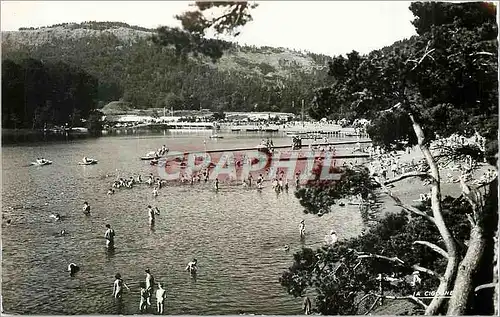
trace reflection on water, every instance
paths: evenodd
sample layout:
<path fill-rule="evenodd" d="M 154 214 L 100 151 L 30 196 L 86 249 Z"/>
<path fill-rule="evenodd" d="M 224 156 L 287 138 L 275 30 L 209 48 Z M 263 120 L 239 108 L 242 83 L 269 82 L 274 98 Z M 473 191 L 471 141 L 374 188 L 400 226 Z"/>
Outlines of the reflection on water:
<path fill-rule="evenodd" d="M 279 276 L 291 265 L 294 253 L 302 247 L 317 247 L 323 243 L 324 235 L 333 229 L 342 237 L 352 237 L 361 231 L 361 219 L 355 208 L 347 206 L 321 218 L 304 214 L 292 191 L 278 195 L 268 185 L 261 191 L 221 183 L 219 192 L 212 191 L 212 183 L 180 186 L 170 184 L 161 189 L 157 198 L 152 198 L 150 187 L 142 185 L 129 189 L 120 189 L 113 195 L 105 195 L 111 184 L 116 178 L 157 172 L 147 162 L 139 161 L 139 156 L 164 144 L 173 150 L 204 149 L 203 137 L 190 135 L 108 137 L 59 143 L 2 147 L 2 215 L 2 286 L 3 308 L 7 313 L 43 314 L 138 314 L 140 283 L 144 281 L 144 269 L 149 267 L 156 281 L 162 283 L 167 291 L 166 314 L 237 314 L 241 312 L 257 314 L 301 314 L 301 300 L 289 296 L 279 284 Z M 207 148 L 254 146 L 258 139 L 236 134 L 217 141 L 207 140 Z M 112 293 L 113 277 L 118 271 L 132 291 L 125 290 L 122 302 L 115 302 Z M 105 223 L 110 223 L 116 234 L 114 250 L 105 249 Z M 55 161 L 51 166 L 29 167 L 23 166 L 38 156 Z M 149 226 L 147 205 L 160 208 L 161 212 L 156 218 L 154 226 Z M 183 269 L 194 258 L 199 259 L 196 279 Z M 85 155 L 99 160 L 99 165 L 81 166 L 76 164 Z M 72 261 L 81 268 L 74 278 L 69 277 L 67 267 Z M 81 212 L 82 201 L 89 201 L 93 216 L 87 217 Z M 303 218 L 306 224 L 306 237 L 302 242 L 297 227 Z M 58 213 L 65 217 L 58 223 L 48 216 Z M 275 139 L 275 144 L 288 144 L 290 139 Z M 54 235 L 64 229 L 68 235 Z M 283 251 L 285 244 L 290 246 L 290 252 Z"/>

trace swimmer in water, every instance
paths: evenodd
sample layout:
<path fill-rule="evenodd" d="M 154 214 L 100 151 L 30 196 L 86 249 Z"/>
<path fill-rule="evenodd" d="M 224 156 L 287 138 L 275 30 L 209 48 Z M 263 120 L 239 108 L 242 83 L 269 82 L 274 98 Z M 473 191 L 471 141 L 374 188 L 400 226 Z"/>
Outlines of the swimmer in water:
<path fill-rule="evenodd" d="M 154 223 L 155 219 L 155 213 L 151 205 L 148 205 L 148 210 L 149 220 L 150 224 Z"/>
<path fill-rule="evenodd" d="M 143 312 L 147 310 L 148 294 L 146 287 L 144 282 L 141 282 L 140 297 L 140 301 L 139 308 L 140 312 Z"/>
<path fill-rule="evenodd" d="M 67 234 L 67 231 L 63 229 L 63 230 L 60 231 L 60 235 L 63 236 Z"/>
<path fill-rule="evenodd" d="M 88 202 L 85 201 L 83 207 L 83 213 L 86 215 L 90 215 L 90 207 L 88 203 Z"/>
<path fill-rule="evenodd" d="M 285 252 L 288 252 L 290 248 L 288 245 L 285 245 L 284 248 Z"/>
<path fill-rule="evenodd" d="M 197 270 L 197 260 L 195 259 L 192 260 L 194 261 L 189 262 L 187 265 L 185 270 L 190 272 L 192 274 L 196 274 Z"/>
<path fill-rule="evenodd" d="M 305 222 L 306 221 L 302 220 L 299 225 L 299 229 L 300 237 L 303 238 L 304 238 L 305 234 Z"/>
<path fill-rule="evenodd" d="M 106 243 L 106 247 L 111 248 L 115 247 L 114 246 L 114 239 L 115 233 L 113 229 L 112 230 L 109 224 L 106 224 L 106 227 L 107 229 L 105 233 Z"/>
<path fill-rule="evenodd" d="M 61 219 L 60 213 L 59 215 L 58 213 L 54 215 L 50 215 L 49 217 L 53 218 L 57 221 L 60 221 Z"/>
<path fill-rule="evenodd" d="M 68 266 L 68 272 L 70 272 L 70 276 L 72 277 L 81 269 L 74 263 L 70 263 Z"/>
<path fill-rule="evenodd" d="M 115 276 L 115 280 L 113 286 L 113 296 L 117 299 L 122 299 L 123 287 L 130 291 L 129 287 L 125 284 L 121 278 L 121 274 L 119 273 L 118 272 Z"/>
<path fill-rule="evenodd" d="M 151 306 L 151 299 L 153 291 L 154 283 L 154 278 L 150 272 L 149 268 L 145 270 L 146 274 L 146 278 L 145 283 L 147 295 L 147 302 L 148 306 Z"/>
<path fill-rule="evenodd" d="M 158 284 L 158 288 L 156 292 L 157 306 L 157 311 L 159 314 L 163 314 L 164 308 L 164 303 L 166 299 L 166 290 L 162 288 L 162 286 L 159 282 Z"/>

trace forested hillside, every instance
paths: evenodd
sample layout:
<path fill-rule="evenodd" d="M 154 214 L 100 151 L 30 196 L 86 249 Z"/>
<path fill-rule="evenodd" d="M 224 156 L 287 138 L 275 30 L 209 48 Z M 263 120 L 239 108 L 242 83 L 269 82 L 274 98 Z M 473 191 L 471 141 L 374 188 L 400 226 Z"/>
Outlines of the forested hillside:
<path fill-rule="evenodd" d="M 299 112 L 302 98 L 308 103 L 312 100 L 314 89 L 328 83 L 327 66 L 330 57 L 309 53 L 303 53 L 286 49 L 265 47 L 243 47 L 227 43 L 223 43 L 228 49 L 216 63 L 205 57 L 183 57 L 175 54 L 175 50 L 154 44 L 151 40 L 154 30 L 131 26 L 124 23 L 106 22 L 90 22 L 81 24 L 65 24 L 44 28 L 24 28 L 17 32 L 4 32 L 2 42 L 2 56 L 3 62 L 8 59 L 18 63 L 27 58 L 39 59 L 44 63 L 52 63 L 63 62 L 81 69 L 98 79 L 96 101 L 99 108 L 109 102 L 120 99 L 130 102 L 135 108 L 170 107 L 177 109 L 192 109 L 207 108 L 217 111 L 270 111 Z"/>

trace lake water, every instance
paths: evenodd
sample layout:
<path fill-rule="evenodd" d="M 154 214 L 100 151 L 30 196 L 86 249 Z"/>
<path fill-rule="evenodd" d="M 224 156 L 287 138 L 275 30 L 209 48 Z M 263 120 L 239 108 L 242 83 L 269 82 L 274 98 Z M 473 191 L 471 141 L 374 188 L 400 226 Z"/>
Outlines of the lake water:
<path fill-rule="evenodd" d="M 2 147 L 2 292 L 4 312 L 27 314 L 138 314 L 140 282 L 145 280 L 145 269 L 150 268 L 156 282 L 161 282 L 167 290 L 166 314 L 301 314 L 301 299 L 293 299 L 279 283 L 280 276 L 293 262 L 293 253 L 304 247 L 319 247 L 330 230 L 335 229 L 341 238 L 356 236 L 361 230 L 361 218 L 356 208 L 347 206 L 320 218 L 313 215 L 306 215 L 292 191 L 276 195 L 269 184 L 261 191 L 222 184 L 219 192 L 213 191 L 211 184 L 171 185 L 161 189 L 159 197 L 153 198 L 149 186 L 139 185 L 131 189 L 119 189 L 115 195 L 107 196 L 106 192 L 116 178 L 157 172 L 138 157 L 165 144 L 172 150 L 202 150 L 207 133 L 167 133 L 158 135 L 127 135 L 70 141 Z M 207 140 L 207 149 L 255 146 L 264 135 L 234 134 L 219 140 Z M 132 291 L 125 291 L 123 301 L 117 303 L 112 296 L 113 277 L 118 271 Z M 104 235 L 106 223 L 110 223 L 116 232 L 114 253 L 106 253 Z M 183 269 L 192 258 L 198 258 L 199 271 L 195 281 Z M 153 229 L 148 226 L 147 204 L 161 208 Z M 39 156 L 55 161 L 52 165 L 41 167 L 26 167 Z M 90 166 L 76 165 L 84 155 L 98 159 L 100 164 Z M 73 278 L 68 275 L 67 267 L 72 261 L 82 268 Z M 306 225 L 306 240 L 300 242 L 298 224 L 304 218 Z M 87 200 L 93 210 L 89 218 L 82 214 L 82 203 Z M 64 218 L 57 223 L 48 215 L 59 212 Z M 275 144 L 289 144 L 290 139 L 275 137 Z M 56 234 L 64 228 L 70 234 L 61 237 Z M 282 247 L 290 244 L 290 252 L 286 253 Z"/>

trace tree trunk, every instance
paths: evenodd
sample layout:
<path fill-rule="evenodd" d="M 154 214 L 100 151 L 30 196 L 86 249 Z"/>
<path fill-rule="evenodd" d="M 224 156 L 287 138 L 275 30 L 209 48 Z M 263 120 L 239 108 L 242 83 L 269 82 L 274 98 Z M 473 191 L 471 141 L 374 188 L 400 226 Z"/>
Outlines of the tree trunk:
<path fill-rule="evenodd" d="M 441 201 L 440 176 L 438 167 L 432 155 L 428 146 L 425 142 L 425 136 L 420 125 L 410 113 L 410 118 L 413 124 L 413 128 L 418 140 L 418 144 L 430 168 L 431 175 L 434 179 L 432 183 L 431 196 L 431 207 L 436 226 L 445 243 L 448 255 L 448 260 L 444 275 L 436 291 L 436 294 L 444 294 L 450 290 L 453 284 L 458 264 L 456 245 L 452 236 L 444 221 L 441 211 Z M 425 312 L 426 315 L 437 315 L 437 314 L 445 299 L 443 296 L 435 296 L 427 308 Z"/>
<path fill-rule="evenodd" d="M 484 251 L 486 247 L 487 240 L 484 235 L 484 231 L 478 223 L 471 230 L 469 245 L 465 256 L 459 266 L 455 283 L 449 304 L 447 314 L 455 316 L 464 315 L 467 313 L 467 305 L 473 293 L 475 285 L 473 279 L 479 267 L 480 262 L 483 256 Z"/>
<path fill-rule="evenodd" d="M 498 242 L 498 233 L 500 232 L 500 228 L 497 228 L 496 235 L 495 233 L 494 240 L 494 257 L 493 262 L 494 260 L 493 271 L 493 280 L 496 284 L 496 285 L 494 289 L 493 301 L 494 309 L 493 315 L 497 315 L 498 317 L 499 311 L 499 300 L 498 300 L 500 295 L 499 291 L 498 274 L 499 270 L 498 261 L 498 255 L 499 257 L 498 251 L 499 247 Z M 500 222 L 498 223 L 499 225 L 497 226 L 500 226 Z"/>

